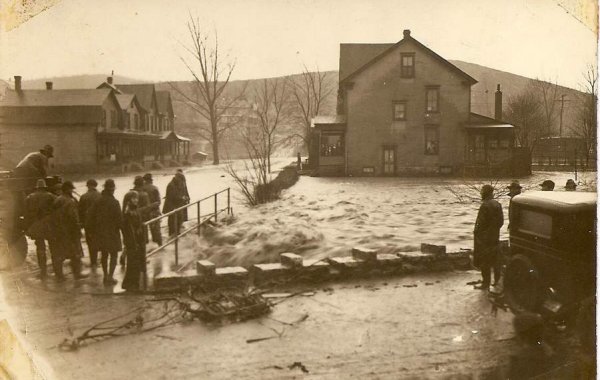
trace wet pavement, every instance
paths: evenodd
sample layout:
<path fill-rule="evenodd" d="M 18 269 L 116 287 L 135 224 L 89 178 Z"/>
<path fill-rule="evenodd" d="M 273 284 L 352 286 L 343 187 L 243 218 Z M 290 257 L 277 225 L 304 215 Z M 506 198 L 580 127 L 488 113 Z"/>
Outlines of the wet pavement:
<path fill-rule="evenodd" d="M 181 378 L 224 379 L 239 377 L 252 379 L 311 378 L 327 379 L 350 378 L 441 378 L 458 375 L 480 377 L 507 364 L 509 354 L 515 347 L 510 314 L 502 312 L 493 317 L 487 296 L 466 283 L 480 278 L 476 272 L 456 272 L 354 281 L 308 287 L 306 295 L 271 299 L 277 304 L 268 316 L 245 322 L 221 325 L 208 324 L 197 321 L 180 323 L 149 332 L 93 342 L 73 352 L 62 352 L 57 346 L 64 338 L 80 334 L 90 326 L 138 307 L 155 296 L 108 294 L 98 275 L 76 282 L 70 279 L 59 285 L 50 279 L 43 282 L 38 279 L 32 262 L 19 273 L 4 274 L 2 278 L 6 301 L 15 311 L 15 324 L 37 354 L 46 360 L 55 377 L 61 379 L 115 379 L 138 378 L 166 379 Z M 299 289 L 276 289 L 276 292 L 295 292 Z M 246 340 L 271 338 L 251 343 Z"/>

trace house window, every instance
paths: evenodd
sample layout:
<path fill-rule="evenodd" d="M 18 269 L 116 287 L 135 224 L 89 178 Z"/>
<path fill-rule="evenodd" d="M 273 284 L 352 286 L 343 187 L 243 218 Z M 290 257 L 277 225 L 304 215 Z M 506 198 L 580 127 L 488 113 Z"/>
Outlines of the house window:
<path fill-rule="evenodd" d="M 425 155 L 438 155 L 439 151 L 439 128 L 436 126 L 426 126 L 425 129 Z"/>
<path fill-rule="evenodd" d="M 106 128 L 107 116 L 107 112 L 109 111 L 105 110 L 104 111 L 102 115 L 101 126 L 102 128 Z"/>
<path fill-rule="evenodd" d="M 123 123 L 122 125 L 123 129 L 129 129 L 130 127 L 129 118 L 129 114 L 126 112 L 128 111 L 122 111 L 122 117 Z"/>
<path fill-rule="evenodd" d="M 402 120 L 406 120 L 406 102 L 394 102 L 393 105 L 393 120 L 397 121 Z"/>
<path fill-rule="evenodd" d="M 401 54 L 401 77 L 404 78 L 414 78 L 414 62 L 415 54 L 413 53 L 403 53 L 405 54 Z"/>
<path fill-rule="evenodd" d="M 343 156 L 344 152 L 343 141 L 342 135 L 336 134 L 338 135 L 321 135 L 321 156 Z"/>
<path fill-rule="evenodd" d="M 111 110 L 110 113 L 110 127 L 112 128 L 116 128 L 117 126 L 116 119 L 116 112 L 115 110 Z"/>
<path fill-rule="evenodd" d="M 502 139 L 499 141 L 499 145 L 500 149 L 508 149 L 510 145 L 510 143 L 508 139 Z"/>
<path fill-rule="evenodd" d="M 426 111 L 429 112 L 439 112 L 439 87 L 435 86 L 437 87 L 427 87 L 426 90 Z"/>
<path fill-rule="evenodd" d="M 489 147 L 489 149 L 498 149 L 498 140 L 494 138 L 490 139 L 489 139 L 488 143 Z"/>
<path fill-rule="evenodd" d="M 134 116 L 134 128 L 135 130 L 139 130 L 139 116 L 140 115 L 136 114 Z"/>

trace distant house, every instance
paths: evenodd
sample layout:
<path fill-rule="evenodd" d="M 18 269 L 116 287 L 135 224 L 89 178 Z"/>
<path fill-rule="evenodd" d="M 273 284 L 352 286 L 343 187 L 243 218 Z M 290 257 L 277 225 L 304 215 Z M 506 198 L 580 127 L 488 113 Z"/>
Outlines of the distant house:
<path fill-rule="evenodd" d="M 8 90 L 4 99 L 0 100 L 0 159 L 5 166 L 15 165 L 27 153 L 38 150 L 47 143 L 55 147 L 55 156 L 52 161 L 56 172 L 81 171 L 93 171 L 102 166 L 121 166 L 126 170 L 132 164 L 149 167 L 156 163 L 170 164 L 174 161 L 180 162 L 188 160 L 190 140 L 175 134 L 172 121 L 169 128 L 160 128 L 156 98 L 153 85 L 149 90 L 150 100 L 143 98 L 146 103 L 142 103 L 135 92 L 126 87 L 121 90 L 112 85 L 112 79 L 96 89 L 83 89 L 61 90 L 54 89 L 51 82 L 46 82 L 46 90 L 26 90 L 21 88 L 21 78 L 16 76 L 14 90 Z M 157 111 L 148 111 L 148 103 Z"/>
<path fill-rule="evenodd" d="M 462 174 L 517 175 L 519 171 L 529 172 L 528 160 L 515 152 L 514 126 L 501 121 L 501 93 L 498 89 L 499 108 L 494 120 L 471 112 L 471 87 L 476 80 L 413 38 L 408 30 L 404 30 L 404 39 L 394 44 L 340 44 L 339 82 L 337 116 L 314 118 L 309 161 L 320 175 L 413 175 Z"/>

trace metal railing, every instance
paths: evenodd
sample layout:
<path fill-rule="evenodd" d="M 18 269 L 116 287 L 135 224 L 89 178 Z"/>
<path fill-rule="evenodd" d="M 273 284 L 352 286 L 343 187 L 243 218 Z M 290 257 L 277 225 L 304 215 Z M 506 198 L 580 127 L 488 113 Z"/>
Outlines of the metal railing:
<path fill-rule="evenodd" d="M 177 208 L 169 212 L 144 222 L 143 225 L 147 227 L 154 223 L 156 223 L 163 219 L 171 217 L 177 231 L 168 238 L 166 242 L 150 251 L 145 254 L 147 258 L 154 255 L 168 246 L 174 243 L 175 251 L 175 265 L 179 265 L 179 239 L 195 229 L 200 235 L 202 225 L 213 219 L 217 222 L 218 215 L 226 211 L 228 216 L 232 213 L 230 188 L 227 188 L 204 198 Z M 179 218 L 184 218 L 183 211 L 195 206 L 196 208 L 196 224 L 181 231 L 183 221 Z M 202 202 L 214 199 L 214 207 L 209 206 L 212 212 L 202 216 Z M 218 207 L 219 194 L 226 193 L 227 206 L 220 209 Z"/>

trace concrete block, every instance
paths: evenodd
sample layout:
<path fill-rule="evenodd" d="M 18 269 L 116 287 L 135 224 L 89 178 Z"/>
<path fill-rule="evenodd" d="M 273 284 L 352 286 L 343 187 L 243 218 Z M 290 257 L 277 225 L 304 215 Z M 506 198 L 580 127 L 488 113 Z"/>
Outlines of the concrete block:
<path fill-rule="evenodd" d="M 292 253 L 284 253 L 280 254 L 280 262 L 283 266 L 291 268 L 299 268 L 303 267 L 303 260 L 302 256 Z"/>
<path fill-rule="evenodd" d="M 414 264 L 422 264 L 428 262 L 432 256 L 431 254 L 426 254 L 419 252 L 401 252 L 403 253 L 398 253 L 398 255 L 402 260 L 403 263 Z"/>
<path fill-rule="evenodd" d="M 354 259 L 365 261 L 376 261 L 377 259 L 377 250 L 361 247 L 355 247 L 353 248 L 352 249 L 352 255 Z"/>
<path fill-rule="evenodd" d="M 208 260 L 200 260 L 196 262 L 196 270 L 197 274 L 207 277 L 215 276 L 216 272 L 216 265 L 210 261 Z"/>
<path fill-rule="evenodd" d="M 384 267 L 391 266 L 400 266 L 403 262 L 402 258 L 397 255 L 393 254 L 377 254 L 377 260 L 380 266 Z"/>
<path fill-rule="evenodd" d="M 237 281 L 244 280 L 244 281 L 248 279 L 248 272 L 245 268 L 241 267 L 223 267 L 221 268 L 216 268 L 215 279 L 222 281 Z"/>
<path fill-rule="evenodd" d="M 421 246 L 421 252 L 424 253 L 428 253 L 436 255 L 445 255 L 446 253 L 446 246 L 444 245 L 436 245 L 424 243 L 422 243 Z"/>
<path fill-rule="evenodd" d="M 172 272 L 168 272 L 166 273 L 162 273 L 157 276 L 153 279 L 154 288 L 159 289 L 167 289 L 180 288 L 182 280 L 180 274 Z"/>
<path fill-rule="evenodd" d="M 334 267 L 338 269 L 356 269 L 361 268 L 366 266 L 365 264 L 369 261 L 360 260 L 350 256 L 346 256 L 344 257 L 335 257 L 328 259 L 330 264 Z"/>

